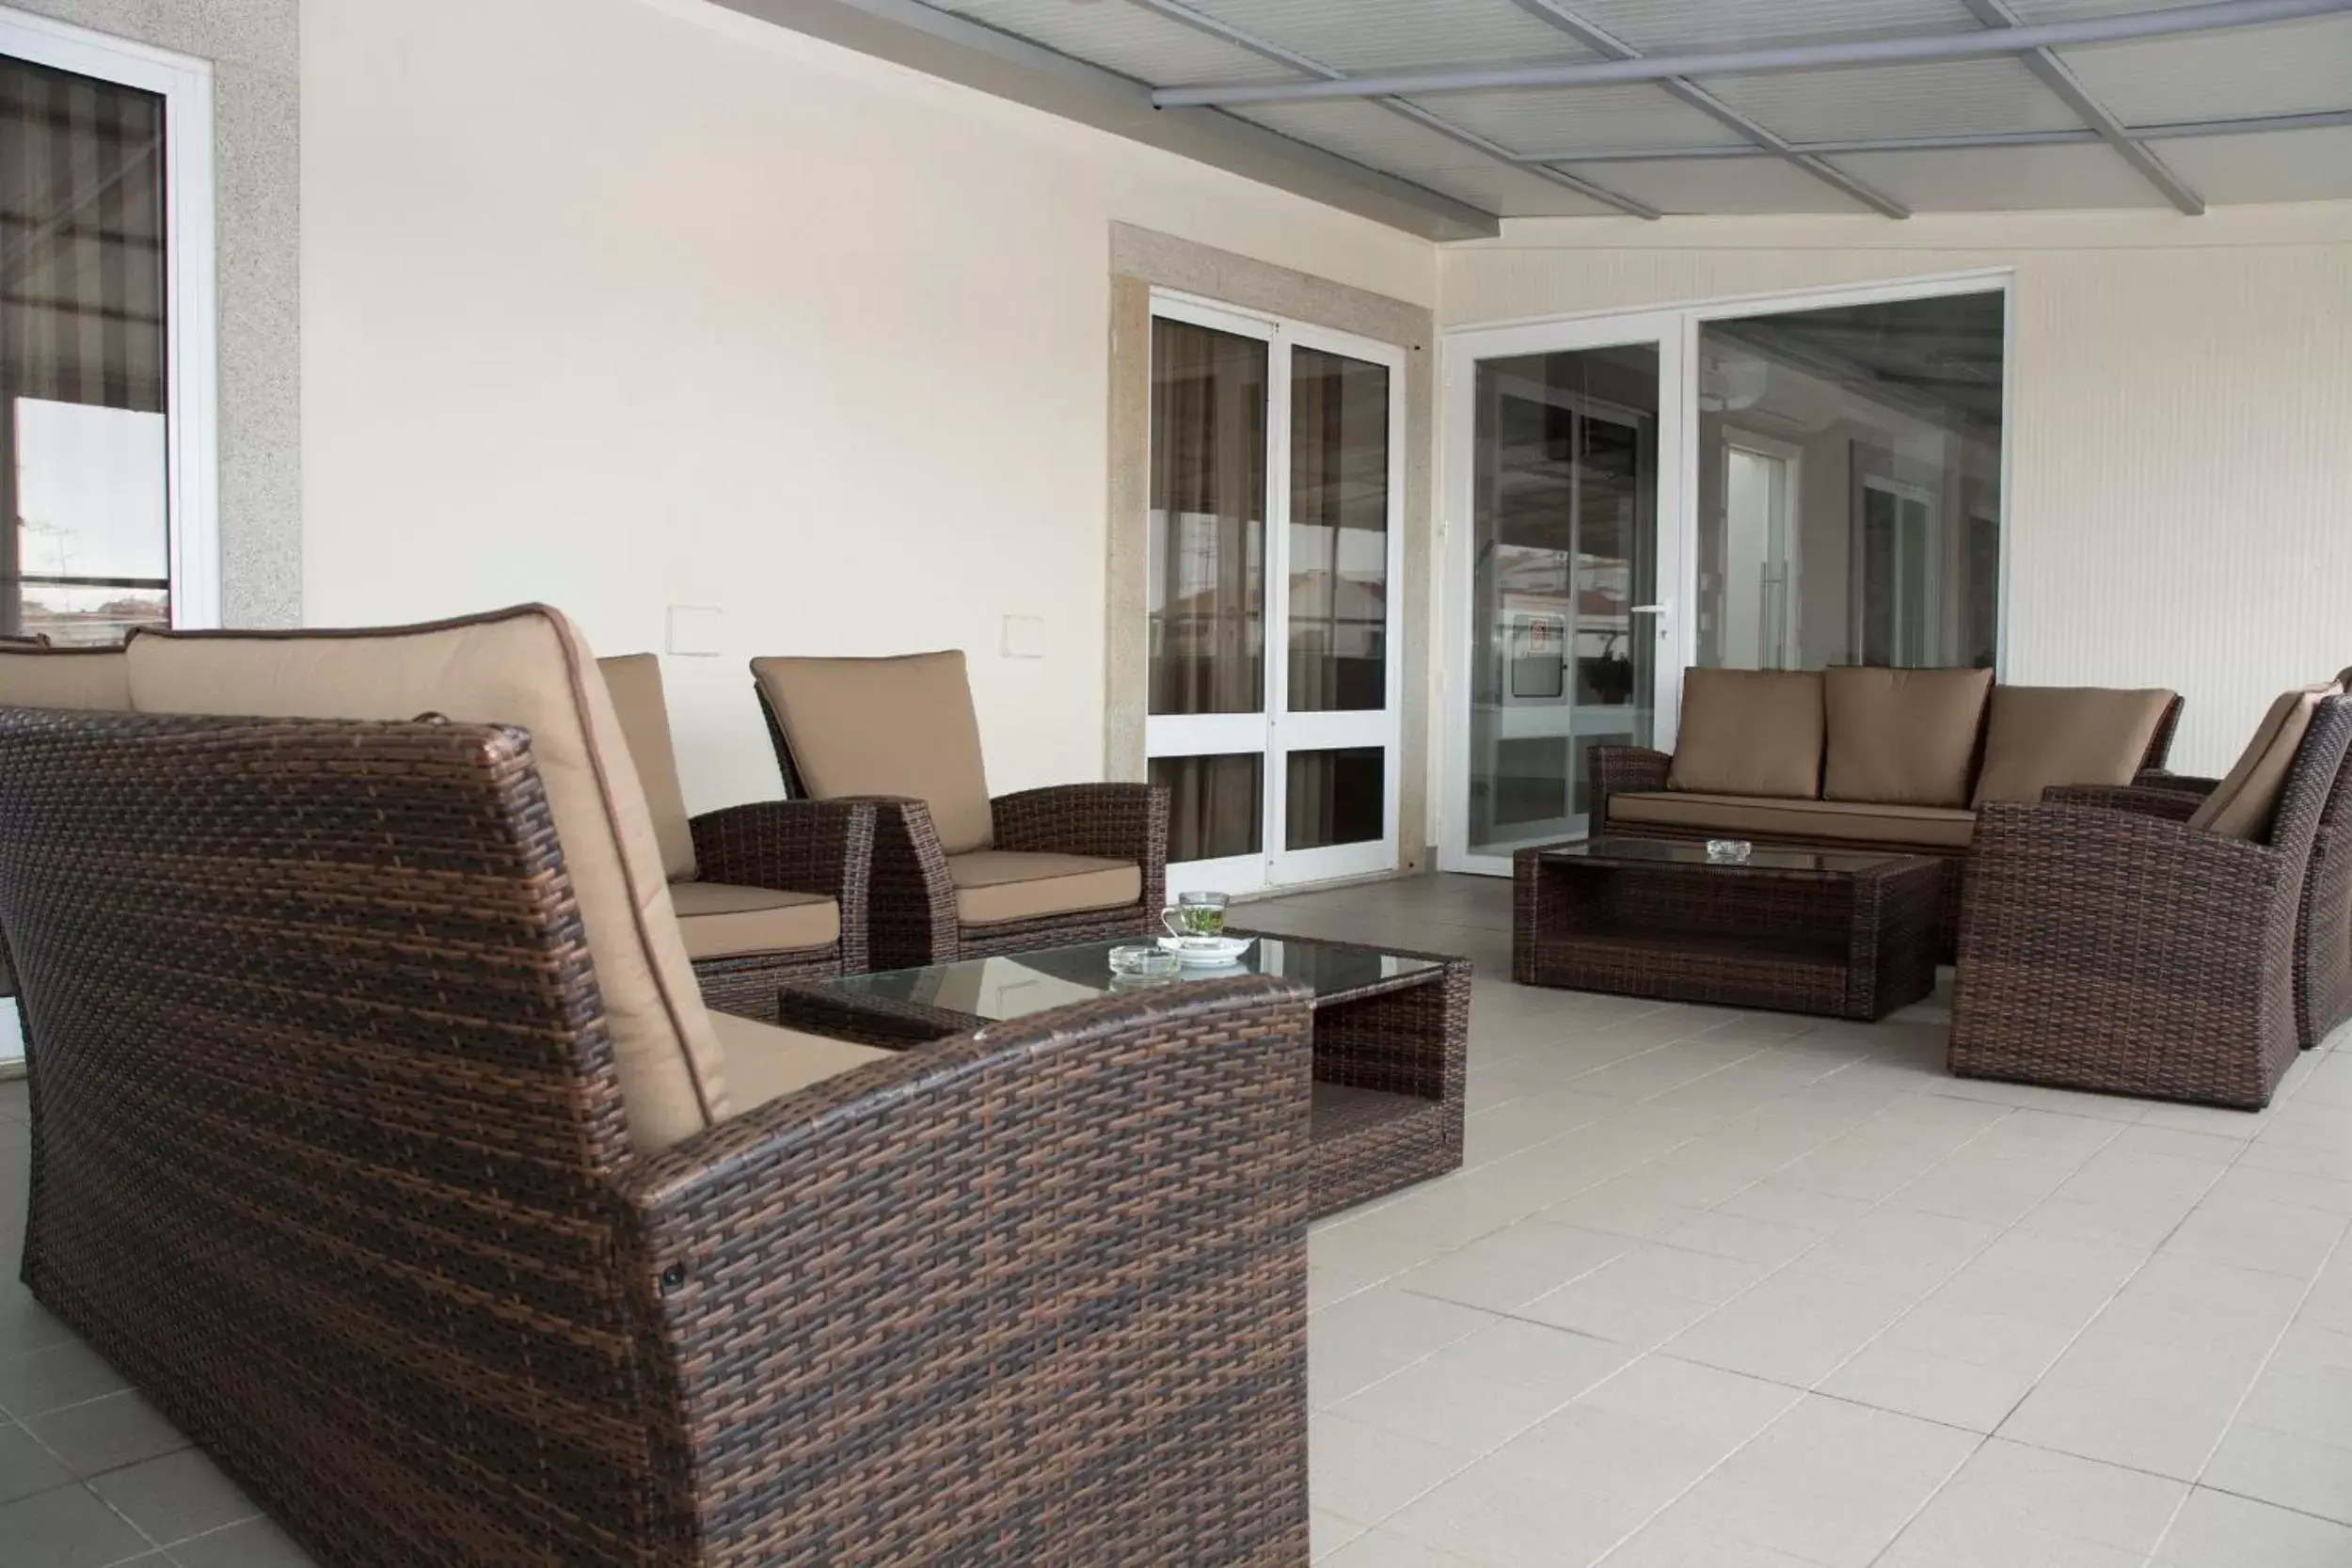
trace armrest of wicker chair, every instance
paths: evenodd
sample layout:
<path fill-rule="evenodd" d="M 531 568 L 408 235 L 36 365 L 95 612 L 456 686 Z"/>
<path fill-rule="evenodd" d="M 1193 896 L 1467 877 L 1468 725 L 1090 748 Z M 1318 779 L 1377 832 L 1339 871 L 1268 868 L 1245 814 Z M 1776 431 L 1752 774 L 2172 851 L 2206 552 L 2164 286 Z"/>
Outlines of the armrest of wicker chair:
<path fill-rule="evenodd" d="M 675 1385 L 680 1425 L 656 1436 L 673 1447 L 675 1530 L 701 1560 L 1286 1561 L 1305 1559 L 1304 1291 L 1310 1011 L 1299 987 L 1247 979 L 1090 1003 L 904 1053 L 771 1102 L 636 1165 L 623 1179 L 628 1257 L 650 1361 Z"/>
<path fill-rule="evenodd" d="M 1608 829 L 1607 802 L 1613 794 L 1661 790 L 1666 787 L 1673 754 L 1645 747 L 1605 745 L 1589 749 L 1588 767 L 1591 832 L 1597 834 Z"/>
<path fill-rule="evenodd" d="M 853 797 L 874 812 L 873 846 L 866 900 L 866 963 L 877 971 L 953 960 L 959 953 L 959 926 L 955 890 L 946 853 L 927 802 L 917 798 Z"/>
<path fill-rule="evenodd" d="M 1170 802 L 1168 788 L 1145 784 L 1110 782 L 1048 786 L 998 797 L 992 802 L 996 847 L 1007 850 L 1057 852 L 1132 862 L 1143 870 L 1142 905 L 1154 912 L 1164 905 Z"/>
<path fill-rule="evenodd" d="M 2188 794 L 2201 799 L 2218 787 L 2221 779 L 2174 773 L 2161 768 L 2145 768 L 2136 775 L 2131 787 L 2161 790 Z"/>
<path fill-rule="evenodd" d="M 2256 1052 L 2232 1053 L 2215 1043 L 2283 1034 L 2291 1056 L 2294 1032 L 2286 1014 L 2300 863 L 2284 850 L 2197 830 L 2161 816 L 2075 804 L 1999 804 L 1980 810 L 1968 863 L 1961 919 L 1950 1061 L 1956 1072 L 2231 1103 L 2258 1103 L 2269 1090 L 2256 1085 Z"/>
<path fill-rule="evenodd" d="M 748 803 L 703 814 L 689 820 L 700 877 L 714 882 L 826 895 L 834 899 L 839 910 L 843 973 L 859 974 L 866 968 L 866 926 L 877 809 L 872 801 L 853 799 L 832 800 L 772 800 Z"/>
<path fill-rule="evenodd" d="M 2203 803 L 2201 794 L 2138 784 L 2120 786 L 2076 784 L 2050 786 L 2043 791 L 2041 804 L 2066 805 L 2130 812 L 2184 822 Z"/>

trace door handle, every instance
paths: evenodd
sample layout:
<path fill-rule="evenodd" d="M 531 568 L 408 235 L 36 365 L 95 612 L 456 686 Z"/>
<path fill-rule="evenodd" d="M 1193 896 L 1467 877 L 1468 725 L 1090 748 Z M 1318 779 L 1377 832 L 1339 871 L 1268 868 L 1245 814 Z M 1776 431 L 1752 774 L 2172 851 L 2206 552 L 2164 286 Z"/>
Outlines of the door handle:
<path fill-rule="evenodd" d="M 1663 615 L 1670 611 L 1672 606 L 1668 603 L 1650 604 L 1629 606 L 1628 614 L 1651 614 Z"/>

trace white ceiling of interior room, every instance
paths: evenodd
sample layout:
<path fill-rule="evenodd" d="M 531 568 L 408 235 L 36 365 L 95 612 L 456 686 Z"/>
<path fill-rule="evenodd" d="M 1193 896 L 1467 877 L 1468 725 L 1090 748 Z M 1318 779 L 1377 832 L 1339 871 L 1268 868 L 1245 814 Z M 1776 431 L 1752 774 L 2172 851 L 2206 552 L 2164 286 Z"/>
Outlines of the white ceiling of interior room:
<path fill-rule="evenodd" d="M 1123 100 L 1124 132 L 1168 144 L 1146 120 L 1184 127 L 1197 156 L 1220 127 L 1260 160 L 1295 150 L 1308 177 L 1359 179 L 1387 202 L 1422 200 L 1451 222 L 1542 215 L 1913 212 L 2168 207 L 2193 214 L 2211 204 L 2352 198 L 2352 0 L 850 0 L 834 4 L 999 55 L 977 80 L 1013 96 L 1035 96 L 1004 80 L 1012 50 L 1031 72 L 1091 75 Z M 1542 80 L 1549 67 L 1648 72 L 1647 57 L 1681 61 L 1675 75 L 1585 82 Z M 1990 36 L 2024 28 L 2024 41 L 2055 26 L 2065 40 L 1982 54 Z M 727 0 L 795 26 L 814 6 Z M 1794 47 L 1817 51 L 1794 61 L 1751 56 Z M 1398 78 L 1367 94 L 1351 78 Z"/>

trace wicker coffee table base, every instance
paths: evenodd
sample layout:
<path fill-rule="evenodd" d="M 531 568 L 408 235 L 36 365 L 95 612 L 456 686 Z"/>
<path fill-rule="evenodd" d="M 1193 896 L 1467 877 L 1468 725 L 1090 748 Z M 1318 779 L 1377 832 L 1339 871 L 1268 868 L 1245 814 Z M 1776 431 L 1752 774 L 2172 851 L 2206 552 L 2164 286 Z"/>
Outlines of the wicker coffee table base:
<path fill-rule="evenodd" d="M 1929 995 L 1934 986 L 1936 921 L 1945 873 L 1938 862 L 1919 857 L 1893 858 L 1867 871 L 1798 874 L 1742 867 L 1548 858 L 1540 848 L 1515 857 L 1514 977 L 1518 983 L 1872 1021 Z"/>
<path fill-rule="evenodd" d="M 1314 999 L 1311 1141 L 1309 1174 L 1311 1214 L 1317 1219 L 1458 1168 L 1462 1161 L 1470 963 L 1457 957 L 1357 947 L 1437 963 L 1441 967 Z M 778 1019 L 785 1027 L 898 1050 L 970 1032 L 976 1020 L 950 1009 L 828 990 L 819 979 L 785 984 L 778 993 Z M 1254 931 L 1238 933 L 1335 947 L 1357 945 Z"/>

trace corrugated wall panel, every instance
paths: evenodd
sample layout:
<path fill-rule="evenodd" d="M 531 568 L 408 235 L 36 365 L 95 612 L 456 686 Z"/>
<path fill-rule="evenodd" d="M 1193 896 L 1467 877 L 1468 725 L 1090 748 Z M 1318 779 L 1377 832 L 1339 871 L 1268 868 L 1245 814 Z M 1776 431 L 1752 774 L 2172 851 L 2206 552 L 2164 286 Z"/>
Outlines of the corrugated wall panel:
<path fill-rule="evenodd" d="M 1124 3 L 1071 4 L 1068 0 L 925 0 L 938 9 L 953 12 L 1054 50 L 1155 86 L 1205 81 L 1224 83 L 1272 81 L 1294 77 L 1297 73 L 1194 28 Z"/>
<path fill-rule="evenodd" d="M 2319 200 L 2352 198 L 2352 126 L 2265 135 L 2167 140 L 2152 145 L 2178 172 L 2211 201 L 2237 203 Z"/>
<path fill-rule="evenodd" d="M 2080 128 L 2082 120 L 2015 58 L 1992 57 L 1911 65 L 1702 78 L 1701 84 L 1773 132 L 1796 141 L 1931 135 L 2008 131 Z"/>
<path fill-rule="evenodd" d="M 1990 211 L 2163 206 L 2166 198 L 2110 148 L 2100 144 L 1837 155 L 1832 163 L 1921 212 Z M 2159 155 L 2171 158 L 2169 146 Z"/>
<path fill-rule="evenodd" d="M 1879 220 L 1750 220 L 1730 237 L 1719 222 L 1609 229 L 1606 244 L 1556 244 L 1540 229 L 1441 252 L 1441 319 L 1457 324 L 1703 299 L 2007 264 L 2017 270 L 2007 675 L 2026 682 L 2170 686 L 2188 697 L 2175 761 L 2193 771 L 2226 768 L 2278 690 L 2331 674 L 2352 657 L 2352 207 L 2216 214 L 2186 227 L 2173 214 L 1915 219 L 1899 245 Z"/>
<path fill-rule="evenodd" d="M 1509 0 L 1188 0 L 1196 8 L 1343 71 L 1426 68 L 1433 65 L 1527 64 L 1589 58 L 1591 55 L 1566 34 L 1534 17 Z"/>
<path fill-rule="evenodd" d="M 2127 125 L 2352 108 L 2352 15 L 2294 24 L 2241 28 L 2193 36 L 2058 51 L 2085 87 Z"/>

